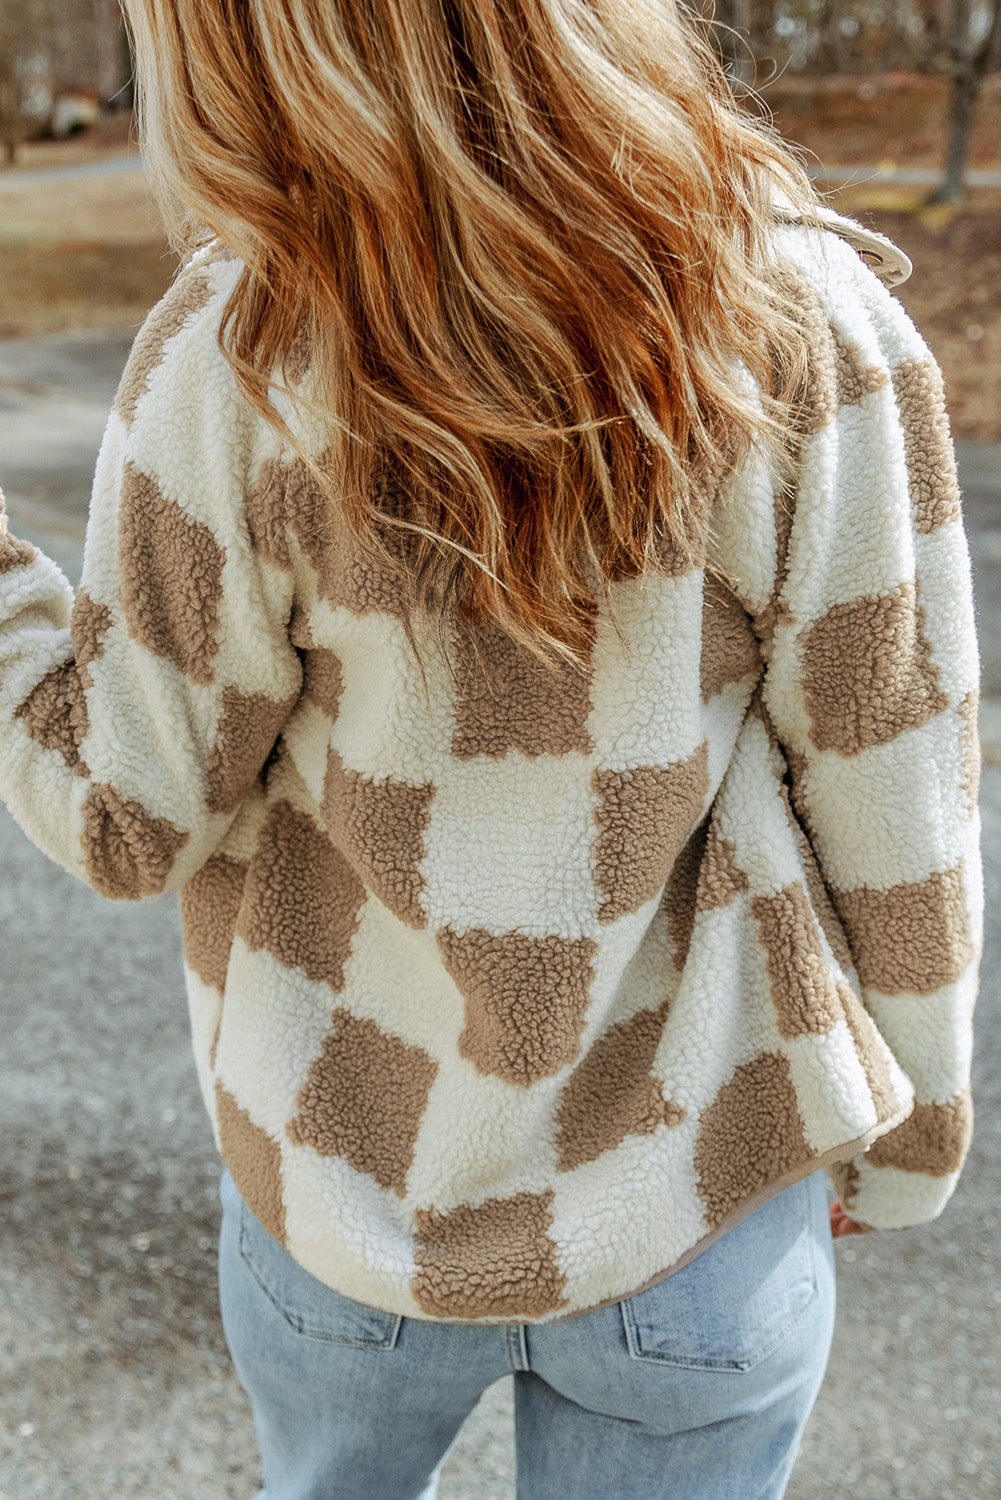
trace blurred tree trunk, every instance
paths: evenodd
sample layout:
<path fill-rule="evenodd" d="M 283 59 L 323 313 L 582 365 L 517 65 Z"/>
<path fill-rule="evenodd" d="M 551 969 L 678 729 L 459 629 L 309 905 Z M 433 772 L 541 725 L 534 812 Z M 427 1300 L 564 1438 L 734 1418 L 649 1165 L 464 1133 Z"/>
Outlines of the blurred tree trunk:
<path fill-rule="evenodd" d="M 130 70 L 126 62 L 127 51 L 124 45 L 124 23 L 118 0 L 101 0 L 95 11 L 95 46 L 97 70 L 97 88 L 102 101 L 110 100 L 129 84 Z"/>
<path fill-rule="evenodd" d="M 24 137 L 23 102 L 22 82 L 17 73 L 17 61 L 12 52 L 5 44 L 5 38 L 0 31 L 0 165 L 9 169 L 15 164 L 18 149 Z"/>
<path fill-rule="evenodd" d="M 817 6 L 810 25 L 815 37 L 811 53 L 814 68 L 824 73 L 839 73 L 844 70 L 843 46 L 839 23 L 842 9 L 837 0 L 822 0 L 821 4 Z"/>
<path fill-rule="evenodd" d="M 976 6 L 973 0 L 954 0 L 949 53 L 953 83 L 950 107 L 949 138 L 943 179 L 929 201 L 935 203 L 956 203 L 963 197 L 965 190 L 964 180 L 974 117 L 983 79 L 1001 41 L 1001 0 L 992 0 L 988 7 L 988 20 L 984 34 L 978 42 L 973 39 L 972 26 Z"/>
<path fill-rule="evenodd" d="M 0 0 L 0 165 L 11 168 L 15 163 L 18 149 L 27 134 L 26 106 L 30 87 L 30 68 L 35 56 L 43 46 L 48 22 L 48 9 L 36 0 Z"/>
<path fill-rule="evenodd" d="M 0 19 L 0 166 L 9 167 L 14 164 L 19 139 L 14 124 L 17 113 L 17 81 L 15 77 L 5 23 Z"/>
<path fill-rule="evenodd" d="M 749 40 L 753 19 L 753 9 L 752 0 L 717 0 L 714 10 L 714 29 L 724 66 L 730 78 L 745 83 L 752 77 L 754 64 L 750 49 Z"/>

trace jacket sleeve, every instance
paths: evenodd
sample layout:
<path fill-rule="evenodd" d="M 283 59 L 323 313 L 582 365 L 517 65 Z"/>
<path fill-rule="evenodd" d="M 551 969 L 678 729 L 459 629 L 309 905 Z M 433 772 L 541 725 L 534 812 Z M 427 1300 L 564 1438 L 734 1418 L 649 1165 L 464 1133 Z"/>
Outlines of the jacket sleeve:
<path fill-rule="evenodd" d="M 793 492 L 774 504 L 774 590 L 756 619 L 766 652 L 761 697 L 786 758 L 789 801 L 809 840 L 846 937 L 857 994 L 915 1090 L 912 1113 L 857 1156 L 827 1168 L 846 1212 L 867 1228 L 905 1227 L 937 1218 L 953 1192 L 970 1147 L 974 1119 L 970 1086 L 974 1012 L 983 939 L 983 892 L 978 805 L 980 758 L 977 725 L 980 669 L 968 548 L 939 369 L 903 309 L 846 243 L 819 230 L 795 232 L 814 247 L 822 272 L 797 287 L 813 350 Z"/>
<path fill-rule="evenodd" d="M 205 261 L 187 266 L 137 335 L 104 435 L 95 473 L 80 586 L 75 593 L 52 561 L 9 533 L 0 502 L 0 794 L 20 826 L 44 853 L 106 897 L 139 899 L 182 887 L 218 844 L 260 771 L 299 693 L 301 660 L 288 638 L 291 575 L 261 555 L 247 523 L 245 497 L 272 441 L 240 396 L 216 341 L 220 311 L 232 281 L 232 263 Z"/>

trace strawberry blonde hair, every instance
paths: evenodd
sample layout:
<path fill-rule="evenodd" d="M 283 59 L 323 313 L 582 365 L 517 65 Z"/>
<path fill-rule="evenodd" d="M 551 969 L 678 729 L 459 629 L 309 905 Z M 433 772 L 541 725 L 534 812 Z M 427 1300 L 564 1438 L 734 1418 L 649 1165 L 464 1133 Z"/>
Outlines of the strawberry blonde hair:
<path fill-rule="evenodd" d="M 412 610 L 491 620 L 542 660 L 585 661 L 599 595 L 612 608 L 609 582 L 699 559 L 709 503 L 724 476 L 761 439 L 780 448 L 792 429 L 805 369 L 804 337 L 771 255 L 776 193 L 808 213 L 814 197 L 802 167 L 769 127 L 738 108 L 699 22 L 674 0 L 125 0 L 137 50 L 143 144 L 175 246 L 185 252 L 212 237 L 243 263 L 219 336 L 246 400 L 290 439 L 327 493 L 324 512 L 399 571 L 410 640 Z M 320 394 L 327 445 L 319 461 L 305 453 L 272 402 L 275 386 L 302 386 L 303 350 Z"/>

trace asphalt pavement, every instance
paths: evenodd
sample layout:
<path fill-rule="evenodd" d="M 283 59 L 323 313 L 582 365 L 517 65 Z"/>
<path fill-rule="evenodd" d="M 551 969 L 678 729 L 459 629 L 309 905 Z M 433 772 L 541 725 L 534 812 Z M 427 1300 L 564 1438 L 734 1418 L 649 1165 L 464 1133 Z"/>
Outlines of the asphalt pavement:
<path fill-rule="evenodd" d="M 260 1479 L 249 1407 L 229 1363 L 217 1309 L 215 1273 L 219 1165 L 198 1090 L 188 1037 L 176 897 L 138 905 L 105 902 L 43 858 L 0 807 L 0 1315 L 0 1500 L 252 1500 Z M 838 1319 L 830 1365 L 787 1494 L 788 1500 L 997 1500 L 1001 1493 L 998 1423 L 1001 1289 L 997 1273 L 1001 1167 L 999 1109 L 1001 826 L 1001 446 L 958 445 L 983 664 L 981 805 L 987 890 L 987 927 L 974 1056 L 975 1136 L 960 1186 L 942 1216 L 929 1226 L 838 1240 Z M 0 473 L 14 532 L 39 544 L 78 581 L 92 464 L 130 338 L 81 336 L 0 343 Z M 446 1464 L 439 1500 L 514 1500 L 511 1379 L 490 1388 L 467 1421 Z"/>

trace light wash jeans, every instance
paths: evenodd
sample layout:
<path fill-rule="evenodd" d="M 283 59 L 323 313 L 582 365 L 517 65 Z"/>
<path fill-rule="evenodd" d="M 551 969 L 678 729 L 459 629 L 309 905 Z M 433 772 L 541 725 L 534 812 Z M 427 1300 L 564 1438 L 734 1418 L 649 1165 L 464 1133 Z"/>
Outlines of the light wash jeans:
<path fill-rule="evenodd" d="M 477 1325 L 415 1319 L 372 1308 L 329 1289 L 300 1267 L 254 1217 L 225 1170 L 221 1182 L 220 1297 L 224 1329 L 239 1379 L 250 1397 L 261 1454 L 265 1487 L 256 1500 L 435 1500 L 441 1465 L 464 1420 L 488 1386 L 513 1372 L 519 1500 L 780 1500 L 827 1368 L 835 1322 L 836 1276 L 824 1173 L 821 1169 L 766 1202 L 686 1266 L 647 1290 L 602 1309 L 544 1324 Z"/>

